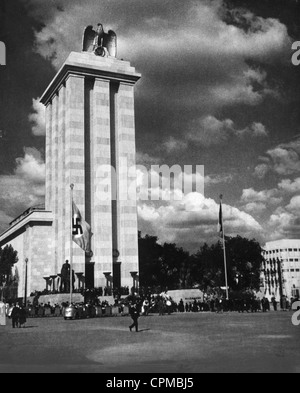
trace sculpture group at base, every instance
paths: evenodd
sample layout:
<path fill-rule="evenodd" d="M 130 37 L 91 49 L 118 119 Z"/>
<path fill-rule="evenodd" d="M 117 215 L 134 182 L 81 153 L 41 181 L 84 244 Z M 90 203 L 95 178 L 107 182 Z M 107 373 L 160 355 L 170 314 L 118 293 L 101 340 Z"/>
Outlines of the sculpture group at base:
<path fill-rule="evenodd" d="M 63 293 L 69 293 L 70 291 L 70 265 L 68 260 L 66 260 L 66 261 L 63 265 L 61 271 L 61 279 L 60 292 Z M 72 272 L 72 286 L 74 292 L 75 286 L 75 274 L 73 269 Z"/>

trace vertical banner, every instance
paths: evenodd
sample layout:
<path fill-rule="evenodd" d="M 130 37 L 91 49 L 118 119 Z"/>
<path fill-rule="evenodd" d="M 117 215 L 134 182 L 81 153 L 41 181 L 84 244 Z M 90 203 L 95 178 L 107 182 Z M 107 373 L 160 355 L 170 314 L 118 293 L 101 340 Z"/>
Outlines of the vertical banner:
<path fill-rule="evenodd" d="M 6 307 L 4 303 L 2 302 L 0 302 L 0 326 L 6 326 Z"/>

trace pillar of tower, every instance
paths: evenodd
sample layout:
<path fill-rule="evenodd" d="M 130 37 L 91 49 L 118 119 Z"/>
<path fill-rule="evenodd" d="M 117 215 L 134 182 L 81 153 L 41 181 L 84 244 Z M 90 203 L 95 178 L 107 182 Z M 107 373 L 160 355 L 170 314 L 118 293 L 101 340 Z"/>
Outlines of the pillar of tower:
<path fill-rule="evenodd" d="M 104 195 L 101 182 L 103 177 L 103 171 L 107 171 L 109 175 L 111 164 L 111 149 L 110 126 L 110 81 L 96 78 L 94 83 L 93 90 L 91 108 L 92 109 L 91 116 L 92 133 L 91 142 L 91 156 L 92 160 L 91 177 L 91 215 L 92 219 L 91 222 L 95 232 L 92 241 L 92 246 L 94 254 L 93 259 L 95 262 L 95 287 L 103 287 L 106 285 L 106 279 L 103 273 L 112 271 L 112 254 L 113 250 L 112 235 L 112 205 L 111 198 L 103 198 L 102 195 Z"/>

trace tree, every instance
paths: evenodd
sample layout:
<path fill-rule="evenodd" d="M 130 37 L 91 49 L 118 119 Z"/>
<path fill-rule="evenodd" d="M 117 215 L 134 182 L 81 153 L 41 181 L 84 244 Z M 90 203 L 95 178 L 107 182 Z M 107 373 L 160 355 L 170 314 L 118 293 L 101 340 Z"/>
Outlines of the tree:
<path fill-rule="evenodd" d="M 14 250 L 12 246 L 10 245 L 6 245 L 4 249 L 0 249 L 0 286 L 7 286 L 11 284 L 13 280 L 12 273 L 12 269 L 14 265 L 18 262 L 18 252 Z"/>
<path fill-rule="evenodd" d="M 139 232 L 140 287 L 146 287 L 157 288 L 157 290 L 176 289 L 184 289 L 198 286 L 204 291 L 208 293 L 212 290 L 225 286 L 224 255 L 223 246 L 221 242 L 212 245 L 204 244 L 195 255 L 191 255 L 186 251 L 172 243 L 159 244 L 158 237 L 147 235 L 143 238 Z M 259 290 L 260 286 L 260 271 L 263 260 L 261 245 L 255 239 L 251 240 L 238 236 L 236 237 L 226 237 L 226 248 L 227 262 L 228 284 L 231 290 L 242 292 L 249 290 Z"/>
<path fill-rule="evenodd" d="M 232 290 L 246 291 L 247 290 L 259 290 L 260 286 L 260 271 L 263 260 L 261 245 L 254 239 L 251 240 L 238 236 L 236 237 L 226 237 L 226 250 L 227 262 L 228 284 Z M 194 257 L 192 272 L 193 277 L 203 290 L 206 291 L 210 288 L 221 287 L 225 286 L 225 274 L 223 250 L 223 244 L 219 242 L 210 246 L 205 243 Z"/>
<path fill-rule="evenodd" d="M 174 244 L 164 243 L 162 250 L 162 278 L 166 286 L 170 289 L 182 289 L 187 288 L 190 274 L 189 264 L 190 262 L 190 257 L 189 253 L 183 250 L 183 248 L 179 248 Z"/>
<path fill-rule="evenodd" d="M 161 282 L 162 247 L 158 243 L 158 237 L 146 235 L 144 238 L 139 231 L 139 251 L 140 273 L 140 285 L 143 287 L 151 287 L 160 286 Z"/>
<path fill-rule="evenodd" d="M 162 290 L 171 289 L 186 288 L 189 282 L 190 272 L 189 266 L 190 260 L 190 254 L 181 248 L 177 248 L 176 244 L 164 243 L 163 245 L 159 244 L 157 237 L 147 235 L 143 238 L 139 232 L 139 250 L 140 272 L 140 283 L 141 287 L 159 288 Z"/>

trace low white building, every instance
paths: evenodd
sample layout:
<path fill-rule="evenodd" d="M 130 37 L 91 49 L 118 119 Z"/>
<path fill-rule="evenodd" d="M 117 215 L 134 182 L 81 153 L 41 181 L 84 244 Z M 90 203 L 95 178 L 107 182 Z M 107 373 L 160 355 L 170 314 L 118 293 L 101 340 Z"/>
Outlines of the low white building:
<path fill-rule="evenodd" d="M 300 239 L 283 239 L 266 243 L 264 248 L 263 255 L 266 261 L 262 267 L 262 281 L 265 295 L 270 301 L 273 296 L 279 301 L 282 296 L 287 296 L 288 299 L 300 297 Z"/>

